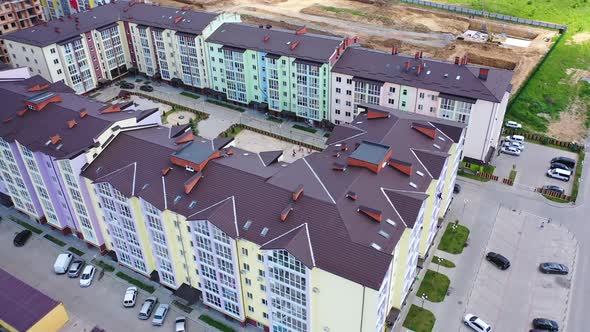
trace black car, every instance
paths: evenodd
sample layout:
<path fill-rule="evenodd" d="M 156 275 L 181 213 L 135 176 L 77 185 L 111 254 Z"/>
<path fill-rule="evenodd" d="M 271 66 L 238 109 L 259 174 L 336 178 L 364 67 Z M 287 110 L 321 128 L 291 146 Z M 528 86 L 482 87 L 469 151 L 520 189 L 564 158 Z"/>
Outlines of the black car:
<path fill-rule="evenodd" d="M 502 270 L 506 270 L 510 267 L 510 263 L 508 259 L 500 254 L 493 252 L 488 252 L 485 259 L 489 261 L 497 267 Z"/>
<path fill-rule="evenodd" d="M 135 85 L 132 83 L 128 83 L 130 82 L 123 81 L 122 83 L 121 81 L 120 88 L 125 89 L 134 89 Z"/>
<path fill-rule="evenodd" d="M 561 156 L 559 157 L 554 158 L 551 160 L 551 164 L 555 163 L 559 163 L 564 165 L 572 169 L 575 167 L 576 162 L 574 159 L 566 157 Z"/>
<path fill-rule="evenodd" d="M 31 236 L 32 234 L 33 233 L 29 230 L 23 230 L 16 235 L 13 241 L 13 244 L 17 247 L 22 247 L 27 241 Z"/>
<path fill-rule="evenodd" d="M 559 331 L 559 327 L 558 323 L 552 320 L 543 318 L 534 318 L 532 324 L 535 329 L 538 329 L 546 331 Z"/>
<path fill-rule="evenodd" d="M 550 169 L 556 169 L 556 168 L 564 170 L 571 172 L 573 170 L 570 167 L 562 163 L 558 162 L 554 162 L 552 163 L 551 164 Z"/>
<path fill-rule="evenodd" d="M 565 191 L 562 187 L 554 185 L 546 185 L 542 187 L 544 190 L 548 190 L 557 192 L 563 195 L 565 192 Z"/>
<path fill-rule="evenodd" d="M 569 273 L 569 269 L 565 265 L 558 263 L 550 262 L 540 263 L 539 268 L 540 272 L 547 274 L 553 274 L 566 275 Z"/>
<path fill-rule="evenodd" d="M 455 184 L 453 190 L 454 193 L 457 194 L 461 192 L 461 185 L 459 184 Z"/>
<path fill-rule="evenodd" d="M 139 89 L 146 92 L 150 92 L 154 91 L 154 88 L 152 86 L 148 85 L 142 85 Z"/>

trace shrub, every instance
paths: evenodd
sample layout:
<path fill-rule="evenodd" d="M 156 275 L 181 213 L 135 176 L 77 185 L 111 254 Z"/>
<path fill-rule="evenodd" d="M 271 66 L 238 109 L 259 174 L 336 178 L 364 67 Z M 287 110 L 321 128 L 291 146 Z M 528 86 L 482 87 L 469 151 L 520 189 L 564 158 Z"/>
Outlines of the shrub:
<path fill-rule="evenodd" d="M 221 322 L 220 322 L 205 314 L 199 316 L 199 319 L 211 326 L 212 326 L 219 330 L 223 332 L 237 332 L 235 329 Z"/>
<path fill-rule="evenodd" d="M 125 280 L 131 284 L 146 291 L 150 293 L 152 293 L 155 291 L 155 287 L 151 285 L 145 284 L 142 282 L 120 271 L 115 274 L 121 279 Z"/>

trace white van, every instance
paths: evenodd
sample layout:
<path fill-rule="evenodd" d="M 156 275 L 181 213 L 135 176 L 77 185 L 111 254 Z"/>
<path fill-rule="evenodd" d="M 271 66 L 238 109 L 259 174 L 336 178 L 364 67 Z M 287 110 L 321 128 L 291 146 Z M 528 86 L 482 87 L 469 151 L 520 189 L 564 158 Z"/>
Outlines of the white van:
<path fill-rule="evenodd" d="M 524 142 L 525 139 L 524 136 L 520 135 L 510 135 L 512 136 L 507 136 L 506 139 L 507 141 L 516 142 Z"/>
<path fill-rule="evenodd" d="M 65 274 L 68 270 L 69 266 L 72 261 L 73 257 L 73 254 L 69 252 L 65 252 L 67 253 L 60 254 L 57 258 L 54 264 L 54 272 L 57 274 Z"/>
<path fill-rule="evenodd" d="M 566 182 L 570 180 L 571 172 L 562 169 L 556 168 L 554 169 L 549 169 L 547 172 L 547 176 L 553 178 L 561 180 Z"/>

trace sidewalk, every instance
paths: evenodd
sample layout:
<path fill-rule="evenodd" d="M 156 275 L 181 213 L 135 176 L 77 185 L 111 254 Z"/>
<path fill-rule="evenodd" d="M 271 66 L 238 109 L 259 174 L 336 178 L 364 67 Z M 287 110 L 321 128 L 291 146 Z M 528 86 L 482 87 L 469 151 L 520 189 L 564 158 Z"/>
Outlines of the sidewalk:
<path fill-rule="evenodd" d="M 193 310 L 189 315 L 172 304 L 173 299 L 172 291 L 138 273 L 115 262 L 109 256 L 101 256 L 96 248 L 90 248 L 84 245 L 82 241 L 71 235 L 65 236 L 58 231 L 54 230 L 48 226 L 36 223 L 35 221 L 11 208 L 0 205 L 0 214 L 3 218 L 3 222 L 9 223 L 13 223 L 20 228 L 23 228 L 8 217 L 11 215 L 32 226 L 43 231 L 42 233 L 33 235 L 41 238 L 47 234 L 65 243 L 64 247 L 47 240 L 46 241 L 57 248 L 61 251 L 66 251 L 69 247 L 73 247 L 85 253 L 80 256 L 85 262 L 89 263 L 94 259 L 100 260 L 115 268 L 114 272 L 109 272 L 105 271 L 103 278 L 111 278 L 116 281 L 130 286 L 126 281 L 116 276 L 116 272 L 122 272 L 144 283 L 155 287 L 155 291 L 151 294 L 140 289 L 138 290 L 146 296 L 155 296 L 159 299 L 160 303 L 171 303 L 172 316 L 176 314 L 186 316 L 188 320 L 192 320 L 191 325 L 191 330 L 203 332 L 213 332 L 218 330 L 198 320 L 200 315 L 205 314 L 241 332 L 250 331 L 260 331 L 260 329 L 250 325 L 243 327 L 236 321 L 226 319 L 222 314 L 215 310 L 207 308 L 203 303 L 199 301 L 193 306 Z M 99 327 L 101 322 L 95 322 Z"/>
<path fill-rule="evenodd" d="M 182 106 L 204 112 L 210 115 L 209 119 L 200 122 L 205 123 L 212 122 L 209 127 L 218 131 L 218 123 L 222 123 L 226 127 L 232 124 L 243 124 L 264 131 L 318 147 L 322 149 L 326 147 L 325 143 L 327 139 L 323 135 L 328 132 L 319 128 L 314 128 L 318 131 L 312 134 L 292 127 L 296 122 L 285 119 L 280 124 L 266 120 L 266 116 L 264 113 L 242 106 L 246 111 L 240 112 L 206 102 L 207 97 L 190 91 L 191 94 L 200 95 L 199 99 L 190 98 L 179 94 L 185 90 L 173 87 L 165 83 L 154 82 L 150 85 L 154 88 L 154 91 L 149 93 L 139 90 L 139 84 L 134 83 L 134 78 L 131 76 L 126 80 L 135 84 L 135 88 L 128 90 L 171 102 Z M 94 99 L 104 102 L 116 97 L 121 90 L 117 85 L 111 85 L 111 86 L 98 90 L 99 95 Z M 202 131 L 204 126 L 199 126 L 200 133 Z"/>

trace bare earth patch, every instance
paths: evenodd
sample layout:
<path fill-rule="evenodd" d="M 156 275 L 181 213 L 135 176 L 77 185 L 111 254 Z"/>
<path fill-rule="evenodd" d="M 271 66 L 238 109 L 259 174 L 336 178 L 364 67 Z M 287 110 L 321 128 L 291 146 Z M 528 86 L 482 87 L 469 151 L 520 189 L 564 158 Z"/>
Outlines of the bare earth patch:
<path fill-rule="evenodd" d="M 564 141 L 578 142 L 579 144 L 586 137 L 587 131 L 585 127 L 585 110 L 588 106 L 580 100 L 576 98 L 567 111 L 561 112 L 559 120 L 550 123 L 547 132 L 548 136 Z"/>
<path fill-rule="evenodd" d="M 573 68 L 569 68 L 565 70 L 569 77 L 569 81 L 568 84 L 573 85 L 577 84 L 581 79 L 588 78 L 590 77 L 590 71 L 586 70 L 579 69 Z"/>
<path fill-rule="evenodd" d="M 571 39 L 567 40 L 566 44 L 568 45 L 575 44 L 581 44 L 590 41 L 590 32 L 583 32 L 573 35 Z"/>

